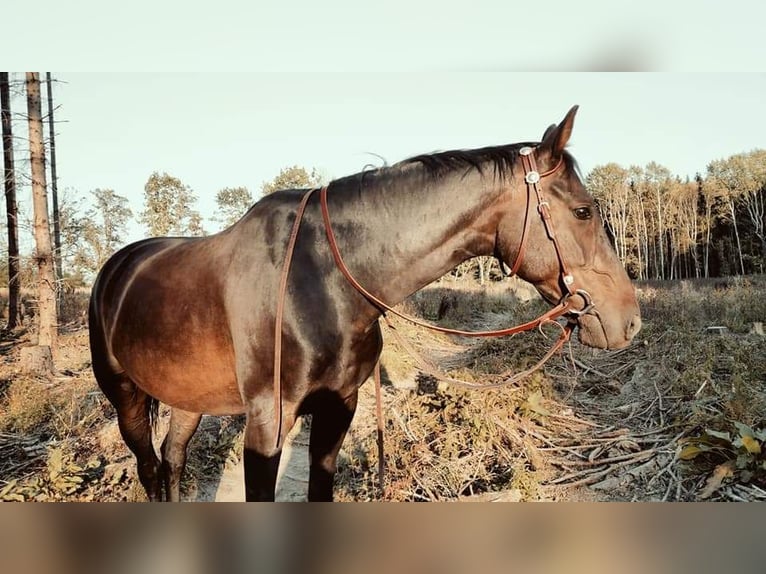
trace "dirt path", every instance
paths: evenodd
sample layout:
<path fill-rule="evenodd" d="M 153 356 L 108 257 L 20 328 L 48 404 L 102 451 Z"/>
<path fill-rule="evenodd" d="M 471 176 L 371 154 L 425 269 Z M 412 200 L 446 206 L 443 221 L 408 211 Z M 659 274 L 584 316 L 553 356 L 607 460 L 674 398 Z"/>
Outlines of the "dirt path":
<path fill-rule="evenodd" d="M 288 436 L 284 447 L 277 481 L 276 500 L 286 502 L 301 502 L 307 500 L 308 474 L 308 446 L 310 426 L 304 419 L 300 419 Z M 209 500 L 219 502 L 241 502 L 245 500 L 244 479 L 244 466 L 241 456 L 237 464 L 226 466 L 223 471 L 217 485 L 209 485 L 203 488 L 203 492 L 198 496 L 198 500 Z"/>
<path fill-rule="evenodd" d="M 303 502 L 307 500 L 309 469 L 309 455 L 308 450 L 311 424 L 309 418 L 301 417 L 287 437 L 281 458 L 275 497 L 278 502 Z M 239 457 L 236 463 L 225 466 L 216 482 L 198 485 L 197 501 L 233 502 L 241 502 L 245 500 L 244 481 L 244 467 L 242 457 Z M 374 410 L 371 396 L 367 396 L 370 389 L 363 389 L 356 415 L 351 427 L 351 431 L 374 424 Z M 372 384 L 369 380 L 364 387 Z"/>

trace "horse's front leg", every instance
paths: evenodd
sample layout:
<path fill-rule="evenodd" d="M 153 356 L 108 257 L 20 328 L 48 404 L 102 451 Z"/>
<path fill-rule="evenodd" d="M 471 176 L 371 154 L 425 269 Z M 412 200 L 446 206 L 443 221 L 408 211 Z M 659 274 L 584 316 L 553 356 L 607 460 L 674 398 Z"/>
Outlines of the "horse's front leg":
<path fill-rule="evenodd" d="M 308 496 L 308 501 L 332 501 L 334 476 L 337 469 L 337 457 L 356 410 L 358 395 L 358 391 L 354 390 L 352 394 L 344 399 L 337 395 L 331 394 L 321 400 L 312 411 L 311 435 L 309 452 L 310 456 L 310 470 Z"/>
<path fill-rule="evenodd" d="M 295 422 L 295 415 L 286 409 L 283 413 L 279 444 L 277 448 L 277 421 L 272 409 L 251 409 L 247 416 L 243 456 L 245 479 L 246 501 L 274 501 L 277 475 L 282 449 L 283 441 Z"/>

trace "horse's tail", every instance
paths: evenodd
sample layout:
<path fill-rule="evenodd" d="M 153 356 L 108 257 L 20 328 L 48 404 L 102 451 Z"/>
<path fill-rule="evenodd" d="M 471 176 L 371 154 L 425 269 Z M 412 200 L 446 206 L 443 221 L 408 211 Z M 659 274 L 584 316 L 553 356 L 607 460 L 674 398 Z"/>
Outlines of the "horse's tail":
<path fill-rule="evenodd" d="M 147 394 L 148 398 L 147 404 L 147 408 L 150 424 L 153 431 L 157 433 L 157 429 L 159 418 L 159 411 L 160 401 L 152 396 Z"/>

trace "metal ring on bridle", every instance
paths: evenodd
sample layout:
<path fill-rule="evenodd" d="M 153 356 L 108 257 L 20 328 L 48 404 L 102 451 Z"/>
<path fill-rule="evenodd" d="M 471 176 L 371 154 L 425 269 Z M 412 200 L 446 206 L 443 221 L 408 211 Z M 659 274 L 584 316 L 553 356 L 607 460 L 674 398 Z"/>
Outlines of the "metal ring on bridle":
<path fill-rule="evenodd" d="M 520 149 L 519 152 L 520 155 L 525 156 L 529 155 L 534 151 L 534 147 L 525 146 Z"/>
<path fill-rule="evenodd" d="M 540 174 L 536 171 L 530 171 L 526 173 L 525 177 L 525 181 L 529 184 L 535 184 L 539 182 L 541 178 L 540 179 Z"/>
<path fill-rule="evenodd" d="M 595 308 L 595 304 L 592 298 L 588 292 L 582 289 L 576 289 L 575 294 L 581 296 L 585 304 L 583 308 L 578 310 L 574 309 L 570 310 L 568 314 L 576 316 L 580 316 L 588 313 Z"/>

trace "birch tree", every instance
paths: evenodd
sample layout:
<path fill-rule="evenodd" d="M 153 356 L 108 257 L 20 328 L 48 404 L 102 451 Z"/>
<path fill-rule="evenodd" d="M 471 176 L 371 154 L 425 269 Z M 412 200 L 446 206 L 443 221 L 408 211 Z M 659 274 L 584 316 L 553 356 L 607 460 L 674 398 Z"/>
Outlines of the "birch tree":
<path fill-rule="evenodd" d="M 763 272 L 764 263 L 766 259 L 766 150 L 755 150 L 742 156 L 740 162 L 742 193 L 741 197 L 750 221 L 754 235 L 760 241 L 761 257 L 760 271 Z"/>
<path fill-rule="evenodd" d="M 708 176 L 706 180 L 725 206 L 727 216 L 733 227 L 739 264 L 740 274 L 745 274 L 744 260 L 737 216 L 737 207 L 747 186 L 746 181 L 747 177 L 742 156 L 741 154 L 724 159 L 716 160 L 710 163 L 707 168 Z"/>
<path fill-rule="evenodd" d="M 630 218 L 631 206 L 631 191 L 627 170 L 614 163 L 596 167 L 586 178 L 586 186 L 598 203 L 600 211 L 613 239 L 614 247 L 623 265 L 628 266 L 636 242 L 631 232 Z"/>

